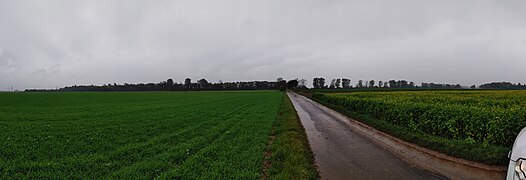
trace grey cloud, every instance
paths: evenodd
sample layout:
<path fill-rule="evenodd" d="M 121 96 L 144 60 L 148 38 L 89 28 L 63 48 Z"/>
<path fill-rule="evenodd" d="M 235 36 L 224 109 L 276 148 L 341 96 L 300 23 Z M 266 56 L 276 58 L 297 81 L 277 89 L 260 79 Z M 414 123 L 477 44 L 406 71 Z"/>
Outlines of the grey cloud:
<path fill-rule="evenodd" d="M 156 82 L 171 78 L 181 82 L 185 77 L 206 78 L 211 81 L 260 80 L 273 80 L 278 77 L 311 79 L 320 75 L 327 78 L 350 77 L 355 83 L 358 79 L 369 80 L 408 79 L 416 82 L 427 81 L 447 83 L 478 84 L 491 81 L 506 81 L 524 82 L 526 62 L 526 20 L 526 2 L 518 0 L 503 1 L 491 0 L 446 1 L 416 0 L 393 1 L 387 0 L 373 0 L 369 1 L 341 0 L 322 1 L 314 0 L 281 0 L 259 1 L 229 0 L 174 0 L 142 1 L 138 0 L 78 1 L 56 0 L 47 1 L 29 0 L 10 1 L 0 0 L 0 75 L 0 91 L 12 85 L 18 88 L 52 88 L 65 85 L 86 84 Z"/>
<path fill-rule="evenodd" d="M 39 68 L 32 73 L 31 74 L 33 77 L 38 78 L 44 77 L 46 78 L 55 74 L 59 73 L 60 71 L 60 66 L 57 64 L 46 68 Z"/>
<path fill-rule="evenodd" d="M 7 71 L 11 71 L 15 70 L 19 68 L 19 66 L 17 63 L 18 57 L 12 53 L 1 50 L 0 51 L 0 69 L 5 72 Z"/>

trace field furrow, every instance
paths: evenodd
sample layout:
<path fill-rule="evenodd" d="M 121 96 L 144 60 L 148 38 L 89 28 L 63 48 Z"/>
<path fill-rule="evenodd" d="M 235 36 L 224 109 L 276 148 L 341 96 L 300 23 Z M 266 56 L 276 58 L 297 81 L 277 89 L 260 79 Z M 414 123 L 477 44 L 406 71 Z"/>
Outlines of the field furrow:
<path fill-rule="evenodd" d="M 0 178 L 47 178 L 51 179 L 102 178 L 135 179 L 168 178 L 232 178 L 255 179 L 259 178 L 264 151 L 272 125 L 276 119 L 277 113 L 283 93 L 275 91 L 247 91 L 245 92 L 193 92 L 163 93 L 159 92 L 143 93 L 38 93 L 0 94 L 0 133 Z"/>

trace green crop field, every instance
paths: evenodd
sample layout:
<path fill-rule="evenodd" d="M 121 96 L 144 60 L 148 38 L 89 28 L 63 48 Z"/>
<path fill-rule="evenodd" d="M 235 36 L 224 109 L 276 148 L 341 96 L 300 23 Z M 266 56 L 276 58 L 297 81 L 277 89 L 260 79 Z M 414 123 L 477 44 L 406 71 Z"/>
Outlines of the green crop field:
<path fill-rule="evenodd" d="M 92 93 L 0 93 L 0 179 L 11 178 L 89 178 L 150 179 L 154 178 L 185 179 L 190 178 L 259 179 L 262 171 L 265 150 L 282 101 L 283 93 L 275 91 L 245 91 L 243 92 L 208 92 Z"/>
<path fill-rule="evenodd" d="M 407 131 L 420 134 L 446 138 L 456 142 L 456 144 L 448 144 L 452 147 L 441 150 L 460 156 L 466 156 L 471 159 L 493 164 L 498 164 L 506 162 L 502 157 L 513 143 L 518 132 L 526 126 L 526 91 L 451 91 L 409 91 L 375 92 L 324 93 L 315 93 L 313 98 L 325 103 L 338 106 L 348 111 L 354 112 L 402 127 Z M 487 151 L 483 153 L 473 152 L 477 148 L 457 149 L 466 147 L 460 146 L 454 147 L 459 144 L 478 144 L 480 148 L 476 151 Z M 496 154 L 490 157 L 487 153 L 493 150 Z M 479 158 L 472 154 L 480 153 Z"/>

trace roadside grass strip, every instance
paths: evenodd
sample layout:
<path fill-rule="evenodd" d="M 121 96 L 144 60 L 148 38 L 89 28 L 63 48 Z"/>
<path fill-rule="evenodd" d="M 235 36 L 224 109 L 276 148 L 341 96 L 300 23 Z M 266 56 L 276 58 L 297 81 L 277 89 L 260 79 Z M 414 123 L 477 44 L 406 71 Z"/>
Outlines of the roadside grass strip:
<path fill-rule="evenodd" d="M 264 169 L 264 179 L 315 179 L 319 177 L 318 173 L 314 165 L 314 158 L 309 145 L 305 131 L 291 102 L 287 95 L 284 95 L 281 101 L 281 105 L 278 114 L 277 120 L 273 126 L 273 132 L 271 136 L 271 142 L 267 147 L 267 155 L 266 159 L 269 166 Z"/>

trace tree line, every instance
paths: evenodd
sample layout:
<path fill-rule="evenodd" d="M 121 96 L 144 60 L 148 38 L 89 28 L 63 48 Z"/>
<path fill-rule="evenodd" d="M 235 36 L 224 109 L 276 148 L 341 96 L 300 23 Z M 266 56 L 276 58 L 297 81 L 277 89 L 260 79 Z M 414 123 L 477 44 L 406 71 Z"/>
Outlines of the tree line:
<path fill-rule="evenodd" d="M 214 90 L 278 90 L 295 89 L 299 87 L 305 87 L 306 80 L 299 80 L 295 79 L 287 81 L 282 78 L 278 78 L 277 81 L 255 81 L 241 82 L 243 81 L 235 82 L 224 82 L 220 81 L 216 83 L 212 83 L 203 78 L 193 82 L 191 78 L 187 78 L 181 83 L 174 82 L 172 78 L 158 83 L 146 83 L 132 84 L 126 83 L 122 84 L 112 83 L 114 84 L 94 85 L 78 85 L 68 86 L 58 89 L 26 89 L 25 92 L 44 92 L 59 91 L 63 92 L 86 91 L 102 91 L 100 92 L 109 91 L 191 91 Z"/>
<path fill-rule="evenodd" d="M 413 82 L 409 82 L 406 80 L 398 80 L 380 81 L 376 82 L 375 80 L 364 81 L 362 80 L 358 80 L 355 86 L 351 86 L 351 80 L 346 78 L 339 78 L 333 79 L 327 84 L 325 78 L 321 77 L 317 77 L 313 79 L 313 85 L 312 83 L 314 89 L 340 89 L 363 88 L 419 88 L 442 89 L 459 89 L 463 87 L 459 84 L 447 84 L 427 83 L 423 83 L 419 86 Z"/>
<path fill-rule="evenodd" d="M 127 83 L 121 84 L 116 83 L 100 85 L 80 85 L 68 86 L 58 89 L 26 89 L 27 92 L 43 92 L 60 91 L 64 92 L 77 91 L 190 91 L 213 90 L 285 90 L 290 89 L 294 90 L 299 88 L 303 89 L 307 89 L 307 80 L 303 79 L 298 79 L 286 80 L 278 77 L 276 81 L 253 81 L 225 82 L 219 81 L 214 84 L 203 78 L 193 82 L 191 78 L 187 78 L 181 83 L 174 82 L 172 78 L 158 83 L 147 83 L 131 84 Z M 336 78 L 327 83 L 325 78 L 321 77 L 313 78 L 312 89 L 340 89 L 363 88 L 404 88 L 443 89 L 458 89 L 465 88 L 458 84 L 450 84 L 428 83 L 424 82 L 417 86 L 413 81 L 402 80 L 377 81 L 373 80 L 366 81 L 360 80 L 353 86 L 350 79 L 346 78 Z M 478 87 L 473 85 L 469 88 L 492 89 L 522 89 L 526 90 L 526 84 L 515 84 L 508 82 L 493 82 L 491 83 L 483 84 Z"/>
<path fill-rule="evenodd" d="M 517 90 L 526 90 L 526 84 L 523 84 L 519 83 L 515 84 L 510 82 L 491 82 L 493 83 L 489 83 L 481 85 L 480 86 L 479 88 L 484 89 L 500 89 Z"/>

